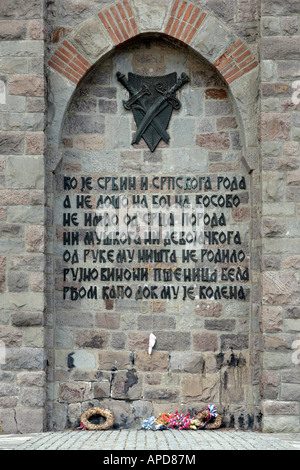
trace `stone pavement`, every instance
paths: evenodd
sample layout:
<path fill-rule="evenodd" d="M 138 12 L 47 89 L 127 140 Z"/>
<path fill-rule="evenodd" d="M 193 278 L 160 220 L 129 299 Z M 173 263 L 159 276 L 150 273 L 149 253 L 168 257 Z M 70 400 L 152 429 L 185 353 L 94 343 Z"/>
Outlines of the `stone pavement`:
<path fill-rule="evenodd" d="M 0 450 L 87 450 L 120 451 L 124 450 L 171 451 L 178 454 L 182 451 L 190 451 L 190 453 L 201 450 L 300 450 L 300 434 L 265 434 L 257 432 L 228 430 L 208 431 L 182 431 L 176 430 L 160 431 L 130 430 L 96 431 L 78 431 L 71 430 L 62 432 L 47 432 L 38 434 L 10 435 L 0 435 Z"/>

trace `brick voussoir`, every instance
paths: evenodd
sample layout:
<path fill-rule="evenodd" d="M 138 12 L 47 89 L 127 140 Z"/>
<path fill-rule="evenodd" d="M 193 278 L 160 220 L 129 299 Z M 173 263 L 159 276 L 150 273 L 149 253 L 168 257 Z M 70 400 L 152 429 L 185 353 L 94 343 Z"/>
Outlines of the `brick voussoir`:
<path fill-rule="evenodd" d="M 129 3 L 127 0 L 122 1 L 110 7 L 104 9 L 99 12 L 98 15 L 106 31 L 115 44 L 116 45 L 120 44 L 135 36 L 139 34 L 138 28 Z"/>
<path fill-rule="evenodd" d="M 64 40 L 62 44 L 58 48 L 52 56 L 48 62 L 48 65 L 62 75 L 72 82 L 77 84 L 91 66 L 91 65 L 68 41 Z"/>
<path fill-rule="evenodd" d="M 200 10 L 200 8 L 189 2 L 181 0 L 176 0 L 173 5 L 164 33 L 184 42 L 189 45 L 190 43 L 206 16 L 206 13 Z"/>
<path fill-rule="evenodd" d="M 253 55 L 246 45 L 242 43 L 241 39 L 238 39 L 232 46 L 215 61 L 213 65 L 215 66 L 224 79 L 228 85 L 253 69 L 258 66 L 258 62 Z"/>

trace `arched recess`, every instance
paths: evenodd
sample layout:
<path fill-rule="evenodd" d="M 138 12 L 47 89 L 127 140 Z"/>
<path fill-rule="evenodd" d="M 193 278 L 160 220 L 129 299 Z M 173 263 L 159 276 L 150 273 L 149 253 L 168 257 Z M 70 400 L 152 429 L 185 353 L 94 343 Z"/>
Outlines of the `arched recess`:
<path fill-rule="evenodd" d="M 86 21 L 66 37 L 61 42 L 51 54 L 48 71 L 49 93 L 48 145 L 46 166 L 50 176 L 56 169 L 62 158 L 61 140 L 64 121 L 71 102 L 81 83 L 90 72 L 109 55 L 127 45 L 134 39 L 157 36 L 168 38 L 174 46 L 178 46 L 182 51 L 187 48 L 210 64 L 220 76 L 235 108 L 239 124 L 243 147 L 243 165 L 249 173 L 257 168 L 258 158 L 258 142 L 257 131 L 258 63 L 250 50 L 230 29 L 211 14 L 200 9 L 196 3 L 176 0 L 162 9 L 155 3 L 148 3 L 146 12 L 139 6 L 143 2 L 124 0 L 101 10 L 98 15 Z M 65 376 L 61 371 L 61 378 L 53 380 L 64 382 L 66 386 L 61 390 L 67 403 L 72 403 L 73 395 L 77 394 L 88 403 L 83 375 L 74 389 L 69 391 Z M 65 420 L 59 417 L 61 410 L 58 401 L 54 399 L 50 406 L 51 423 L 49 427 L 63 428 L 66 424 Z M 123 380 L 125 384 L 135 383 L 136 375 L 127 370 Z M 233 380 L 241 381 L 243 363 L 235 369 Z M 55 299 L 49 296 L 48 313 L 50 318 Z M 227 358 L 229 366 L 237 366 L 235 355 Z M 73 364 L 74 355 L 70 354 L 68 358 L 70 370 Z M 49 190 L 49 206 L 55 206 Z M 53 397 L 57 396 L 57 390 L 53 387 Z M 222 350 L 219 357 L 221 370 Z M 253 422 L 253 417 L 249 415 L 249 422 Z M 137 399 L 136 406 L 142 408 Z M 250 360 L 254 363 L 255 359 L 253 355 Z M 61 359 L 57 353 L 58 364 Z M 255 335 L 250 338 L 254 343 Z M 59 371 L 53 372 L 59 377 Z M 258 305 L 259 299 L 253 300 Z M 54 346 L 53 355 L 57 354 Z M 53 326 L 53 320 L 48 323 Z M 221 380 L 227 380 L 225 376 Z"/>
<path fill-rule="evenodd" d="M 123 0 L 101 10 L 98 15 L 86 20 L 60 42 L 49 58 L 48 64 L 49 98 L 49 114 L 47 134 L 49 148 L 57 148 L 59 144 L 61 125 L 69 102 L 79 82 L 92 67 L 108 53 L 129 40 L 141 34 L 161 34 L 166 35 L 183 47 L 189 47 L 206 60 L 217 70 L 227 85 L 238 111 L 243 129 L 245 149 L 245 158 L 250 170 L 256 169 L 258 158 L 257 150 L 258 134 L 257 121 L 258 93 L 258 60 L 246 44 L 226 25 L 210 13 L 197 6 L 197 2 L 189 2 L 182 0 L 174 0 L 170 2 L 148 2 L 135 1 Z"/>

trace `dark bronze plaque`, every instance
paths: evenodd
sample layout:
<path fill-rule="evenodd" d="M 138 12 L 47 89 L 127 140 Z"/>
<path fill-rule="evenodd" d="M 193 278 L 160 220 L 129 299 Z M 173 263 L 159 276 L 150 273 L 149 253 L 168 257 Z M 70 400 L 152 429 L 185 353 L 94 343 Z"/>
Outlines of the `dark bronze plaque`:
<path fill-rule="evenodd" d="M 132 109 L 137 128 L 132 144 L 138 144 L 142 137 L 153 153 L 160 141 L 163 140 L 168 143 L 170 139 L 167 129 L 171 118 L 173 109 L 179 110 L 181 106 L 180 102 L 176 97 L 176 91 L 180 89 L 183 85 L 189 82 L 189 78 L 184 72 L 178 80 L 176 72 L 160 77 L 152 77 L 142 76 L 131 73 L 128 74 L 128 79 L 118 71 L 117 76 L 118 80 L 129 92 L 130 96 L 128 101 L 123 101 L 124 108 L 128 110 Z"/>

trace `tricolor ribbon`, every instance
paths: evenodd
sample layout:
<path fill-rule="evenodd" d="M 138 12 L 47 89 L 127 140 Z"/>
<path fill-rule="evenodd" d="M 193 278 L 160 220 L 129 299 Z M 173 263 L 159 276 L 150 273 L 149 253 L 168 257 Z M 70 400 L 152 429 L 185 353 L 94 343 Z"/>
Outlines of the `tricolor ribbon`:
<path fill-rule="evenodd" d="M 217 409 L 213 404 L 209 404 L 207 407 L 209 411 L 209 415 L 206 421 L 202 427 L 203 429 L 209 421 L 214 417 L 215 418 L 217 416 L 216 411 L 217 413 Z"/>
<path fill-rule="evenodd" d="M 86 426 L 81 422 L 79 427 L 76 429 L 81 430 L 85 430 L 86 432 Z"/>
<path fill-rule="evenodd" d="M 210 413 L 209 416 L 209 420 L 211 416 L 214 417 L 218 416 L 216 415 L 217 409 L 213 404 L 209 404 L 208 407 Z"/>

